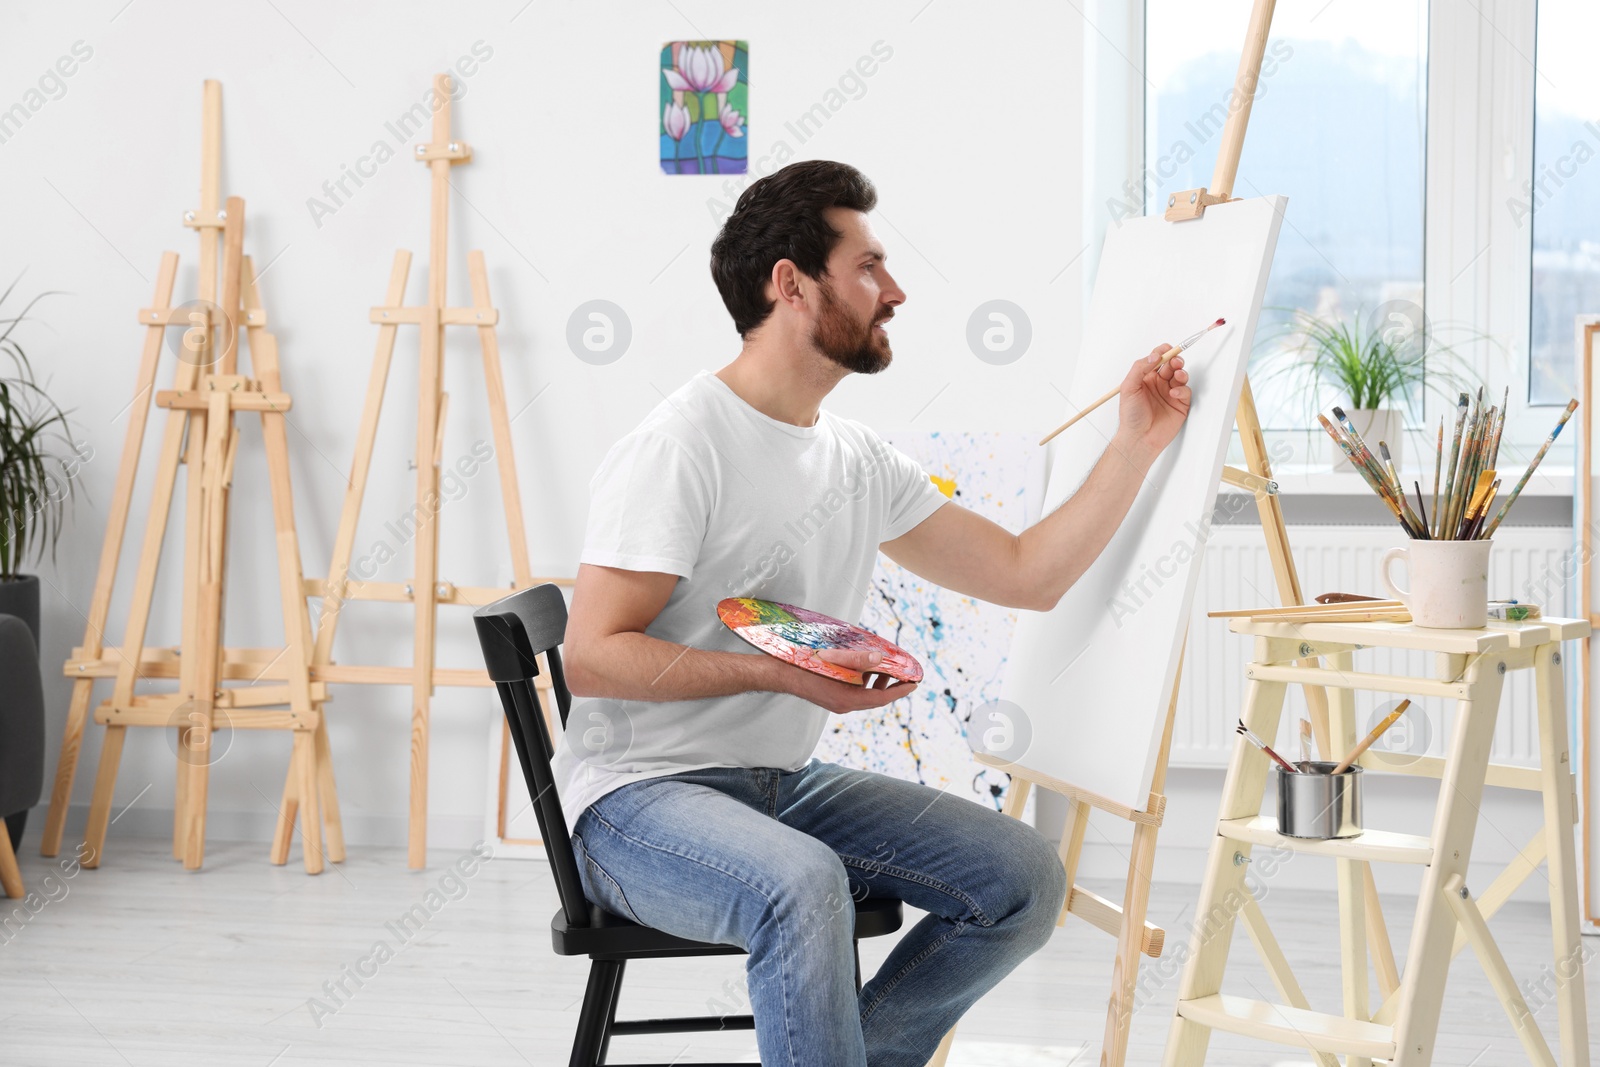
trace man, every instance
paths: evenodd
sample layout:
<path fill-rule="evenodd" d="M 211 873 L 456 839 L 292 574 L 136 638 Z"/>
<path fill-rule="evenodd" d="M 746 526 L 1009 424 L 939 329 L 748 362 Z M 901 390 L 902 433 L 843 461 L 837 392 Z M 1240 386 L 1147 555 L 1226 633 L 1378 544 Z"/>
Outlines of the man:
<path fill-rule="evenodd" d="M 586 893 L 605 908 L 679 936 L 743 947 L 761 1062 L 769 1067 L 922 1067 L 966 1009 L 1051 936 L 1067 887 L 1055 848 L 1028 825 L 923 786 L 810 759 L 828 716 L 878 708 L 913 692 L 910 683 L 871 689 L 830 680 L 755 651 L 719 624 L 714 607 L 727 595 L 786 601 L 849 620 L 859 619 L 878 550 L 933 583 L 1001 605 L 1047 611 L 1095 560 L 1125 516 L 1148 468 L 1184 423 L 1191 397 L 1181 357 L 1157 368 L 1164 346 L 1134 364 L 1120 387 L 1120 429 L 1081 489 L 1059 509 L 1018 536 L 946 499 L 915 464 L 863 425 L 820 410 L 822 399 L 849 373 L 876 374 L 892 362 L 887 326 L 904 300 L 868 219 L 877 195 L 867 178 L 843 163 L 795 163 L 748 187 L 712 247 L 711 272 L 743 342 L 738 358 L 714 374 L 702 370 L 613 448 L 598 470 L 565 643 L 567 677 L 578 702 L 555 763 Z M 853 896 L 890 895 L 926 912 L 860 992 L 853 987 Z M 870 672 L 878 653 L 826 652 L 832 662 Z"/>

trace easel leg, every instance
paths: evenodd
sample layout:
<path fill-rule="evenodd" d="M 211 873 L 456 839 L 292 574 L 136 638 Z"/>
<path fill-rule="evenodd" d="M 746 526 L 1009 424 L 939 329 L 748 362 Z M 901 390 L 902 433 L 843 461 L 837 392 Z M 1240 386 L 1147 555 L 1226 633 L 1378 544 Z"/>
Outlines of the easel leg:
<path fill-rule="evenodd" d="M 1536 705 L 1539 722 L 1545 832 L 1548 836 L 1547 864 L 1559 1016 L 1561 1063 L 1567 1067 L 1587 1067 L 1590 1059 L 1577 874 L 1573 829 L 1577 821 L 1564 685 L 1558 643 L 1539 648 L 1535 660 Z"/>
<path fill-rule="evenodd" d="M 195 751 L 189 747 L 189 731 L 186 724 L 175 729 L 175 745 L 177 752 L 174 804 L 174 823 L 172 839 L 172 857 L 177 860 L 183 860 L 183 838 L 189 781 L 186 771 L 195 756 Z"/>
<path fill-rule="evenodd" d="M 435 644 L 438 531 L 437 513 L 439 470 L 436 462 L 441 382 L 442 331 L 437 307 L 442 306 L 442 302 L 425 311 L 421 325 L 419 407 L 416 451 L 418 520 L 415 542 L 414 600 L 415 614 L 412 703 L 411 784 L 408 836 L 408 866 L 415 870 L 426 866 L 426 850 L 429 746 L 429 719 L 432 693 Z M 441 264 L 443 251 L 440 247 L 430 261 Z M 430 269 L 430 279 L 442 282 L 442 274 L 436 279 Z"/>
<path fill-rule="evenodd" d="M 107 725 L 104 734 L 85 838 L 86 852 L 81 865 L 87 868 L 98 868 L 103 853 L 114 789 L 127 727 L 119 725 Z"/>
<path fill-rule="evenodd" d="M 1121 1067 L 1125 1060 L 1132 1017 L 1136 1006 L 1135 997 L 1143 931 L 1147 910 L 1158 826 L 1147 823 L 1135 824 L 1129 867 L 1122 904 L 1123 914 L 1112 978 L 1112 992 L 1107 1017 L 1100 1063 L 1106 1067 Z"/>
<path fill-rule="evenodd" d="M 270 863 L 280 866 L 287 864 L 299 805 L 300 776 L 296 758 L 298 754 L 298 749 L 292 750 L 281 799 L 270 855 Z"/>
<path fill-rule="evenodd" d="M 40 855 L 47 857 L 58 855 L 70 805 L 72 788 L 91 701 L 94 680 L 88 677 L 75 680 L 65 727 L 44 830 L 40 845 Z"/>
<path fill-rule="evenodd" d="M 1058 927 L 1064 925 L 1067 917 L 1071 910 L 1072 894 L 1077 870 L 1081 856 L 1090 814 L 1090 805 L 1083 801 L 1069 801 L 1067 821 L 1063 828 L 1063 835 L 1058 852 L 1062 860 L 1069 889 L 1057 922 Z"/>
<path fill-rule="evenodd" d="M 320 716 L 315 733 L 314 750 L 326 838 L 326 853 L 329 860 L 336 863 L 345 861 L 346 854 L 330 744 L 326 724 L 325 710 Z"/>
<path fill-rule="evenodd" d="M 318 774 L 315 735 L 311 730 L 294 730 L 292 763 L 300 774 L 300 792 L 302 800 L 300 818 L 304 866 L 308 874 L 318 874 L 323 870 L 322 819 L 318 798 Z"/>
<path fill-rule="evenodd" d="M 112 590 L 126 531 L 138 463 L 144 441 L 155 378 L 165 335 L 164 325 L 148 323 L 132 401 L 126 413 L 128 422 L 103 538 L 96 581 L 88 612 L 82 649 L 85 657 L 93 659 L 103 652 L 105 624 L 109 614 Z M 75 680 L 40 848 L 42 856 L 53 857 L 59 853 L 92 695 L 93 679 L 84 677 Z M 169 252 L 162 255 L 151 308 L 169 308 L 178 267 L 178 254 Z"/>

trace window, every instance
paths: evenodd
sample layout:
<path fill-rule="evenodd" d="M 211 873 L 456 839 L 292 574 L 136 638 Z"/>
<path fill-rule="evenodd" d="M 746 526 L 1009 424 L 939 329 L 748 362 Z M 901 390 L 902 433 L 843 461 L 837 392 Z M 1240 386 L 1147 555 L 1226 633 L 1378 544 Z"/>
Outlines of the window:
<path fill-rule="evenodd" d="M 1600 75 L 1593 50 L 1600 38 L 1600 6 L 1592 0 L 1540 0 L 1537 11 L 1534 148 L 1533 171 L 1507 205 L 1519 225 L 1531 225 L 1532 253 L 1528 403 L 1561 405 L 1578 392 L 1578 370 L 1574 362 L 1574 315 L 1600 311 L 1600 144 Z"/>
<path fill-rule="evenodd" d="M 1328 5 L 1277 5 L 1233 196 L 1283 194 L 1289 197 L 1257 338 L 1279 333 L 1294 309 L 1325 317 L 1373 316 L 1394 300 L 1421 309 L 1423 282 L 1425 115 L 1428 12 L 1425 0 L 1342 0 Z M 1170 192 L 1209 185 L 1251 6 L 1248 0 L 1215 0 L 1201 5 L 1175 0 L 1146 0 L 1145 213 L 1160 214 Z M 1306 397 L 1273 380 L 1252 375 L 1263 422 L 1269 428 L 1302 430 L 1307 424 Z"/>

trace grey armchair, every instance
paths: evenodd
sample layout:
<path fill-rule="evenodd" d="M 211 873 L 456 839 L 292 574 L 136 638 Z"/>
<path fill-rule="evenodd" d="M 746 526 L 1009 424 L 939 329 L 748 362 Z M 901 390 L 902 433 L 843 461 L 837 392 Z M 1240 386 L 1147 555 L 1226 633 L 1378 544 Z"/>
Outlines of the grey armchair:
<path fill-rule="evenodd" d="M 0 615 L 0 818 L 4 818 L 9 832 L 9 845 L 19 845 L 28 811 L 40 800 L 44 778 L 45 733 L 42 686 L 37 653 L 32 633 L 24 621 L 13 615 Z"/>

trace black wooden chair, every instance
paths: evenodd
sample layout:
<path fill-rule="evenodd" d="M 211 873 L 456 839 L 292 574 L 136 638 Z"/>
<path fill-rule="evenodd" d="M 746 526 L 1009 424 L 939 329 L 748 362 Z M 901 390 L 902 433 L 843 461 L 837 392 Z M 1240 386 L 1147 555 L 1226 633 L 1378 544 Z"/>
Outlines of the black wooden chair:
<path fill-rule="evenodd" d="M 592 961 L 569 1067 L 604 1067 L 611 1037 L 754 1028 L 753 1016 L 708 1016 L 620 1021 L 615 1019 L 626 962 L 632 959 L 742 954 L 740 947 L 686 940 L 634 923 L 586 900 L 550 765 L 554 749 L 533 679 L 538 675 L 537 654 L 546 654 L 561 724 L 565 729 L 571 702 L 559 655 L 568 613 L 559 587 L 549 583 L 517 592 L 473 613 L 490 680 L 495 684 L 533 804 L 561 904 L 551 923 L 553 947 L 559 955 L 587 955 Z M 888 898 L 857 900 L 855 939 L 897 932 L 903 921 L 902 902 Z M 856 983 L 860 988 L 859 948 L 857 944 Z"/>

